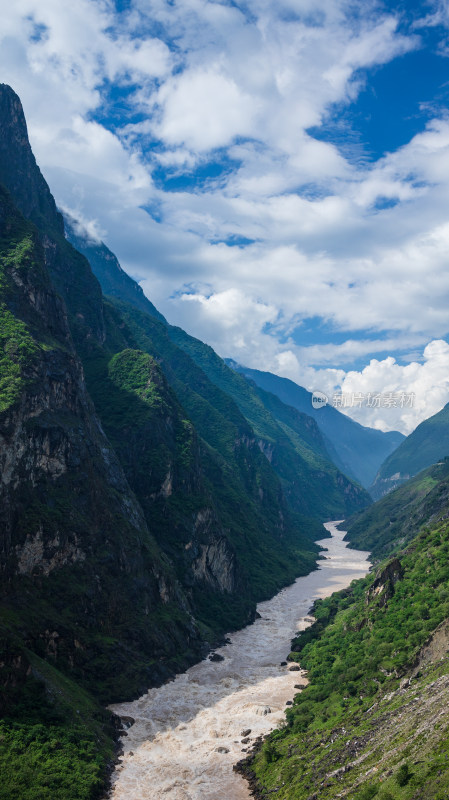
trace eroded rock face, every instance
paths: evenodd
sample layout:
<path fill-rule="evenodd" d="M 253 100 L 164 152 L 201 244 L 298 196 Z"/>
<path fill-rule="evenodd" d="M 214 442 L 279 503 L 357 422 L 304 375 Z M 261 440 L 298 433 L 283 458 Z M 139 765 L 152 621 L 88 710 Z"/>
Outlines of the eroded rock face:
<path fill-rule="evenodd" d="M 192 561 L 192 570 L 193 574 L 198 581 L 203 581 L 208 584 L 213 589 L 217 589 L 222 593 L 226 592 L 233 593 L 236 587 L 236 563 L 235 556 L 231 549 L 227 540 L 223 537 L 206 544 L 199 544 L 199 556 Z"/>
<path fill-rule="evenodd" d="M 401 563 L 398 558 L 393 558 L 378 575 L 368 593 L 367 598 L 367 603 L 374 599 L 382 606 L 386 605 L 388 601 L 394 594 L 396 583 L 403 578 L 403 569 Z"/>
<path fill-rule="evenodd" d="M 53 539 L 44 540 L 44 532 L 42 524 L 39 524 L 38 529 L 35 534 L 28 534 L 23 545 L 16 548 L 18 562 L 17 567 L 19 575 L 25 575 L 42 574 L 47 576 L 55 569 L 78 562 L 84 561 L 86 554 L 78 544 L 76 536 L 74 542 L 61 543 L 61 535 L 58 531 Z"/>
<path fill-rule="evenodd" d="M 197 512 L 194 524 L 194 534 L 193 547 L 189 549 L 192 560 L 191 565 L 192 572 L 196 580 L 207 584 L 213 589 L 222 593 L 226 592 L 231 593 L 236 591 L 238 583 L 238 570 L 235 555 L 229 542 L 226 538 L 212 509 L 207 507 Z"/>
<path fill-rule="evenodd" d="M 26 614 L 21 628 L 29 648 L 54 659 L 58 667 L 82 674 L 94 655 L 110 660 L 110 669 L 130 674 L 126 687 L 117 688 L 116 697 L 129 696 L 170 675 L 170 657 L 178 659 L 183 650 L 190 650 L 189 662 L 202 646 L 187 600 L 150 534 L 141 508 L 128 483 L 120 463 L 102 429 L 85 386 L 83 370 L 72 340 L 65 304 L 53 288 L 47 266 L 48 254 L 36 229 L 22 217 L 3 188 L 0 192 L 0 222 L 2 237 L 0 301 L 2 305 L 2 343 L 11 379 L 0 394 L 0 601 L 13 609 L 29 605 L 34 615 L 29 629 Z M 171 604 L 182 614 L 171 627 L 153 621 L 158 609 Z M 49 640 L 45 632 L 50 624 L 59 635 Z M 17 680 L 23 680 L 27 673 L 19 670 Z M 91 670 L 85 676 L 95 683 Z"/>
<path fill-rule="evenodd" d="M 130 524 L 140 530 L 146 530 L 143 515 L 131 492 L 118 462 L 102 432 L 85 387 L 82 368 L 73 347 L 63 304 L 52 289 L 45 272 L 43 250 L 35 233 L 25 227 L 20 235 L 31 237 L 30 265 L 15 261 L 13 267 L 6 266 L 3 273 L 8 290 L 4 291 L 4 300 L 33 334 L 34 348 L 27 361 L 21 364 L 22 391 L 17 401 L 4 409 L 0 417 L 0 517 L 3 533 L 0 554 L 0 568 L 6 577 L 29 571 L 28 566 L 39 569 L 39 553 L 42 557 L 42 572 L 48 571 L 52 563 L 65 564 L 74 559 L 81 560 L 96 543 L 94 538 L 82 546 L 74 532 L 70 531 L 70 516 L 57 521 L 51 511 L 50 495 L 75 492 L 79 495 L 79 510 L 101 503 L 101 493 L 96 504 L 93 495 L 103 483 L 103 491 L 114 491 L 114 500 L 108 498 L 108 504 Z M 7 199 L 0 200 L 3 218 L 14 219 L 14 212 Z M 55 556 L 56 549 L 65 550 L 67 558 Z M 24 225 L 16 215 L 16 225 Z M 43 516 L 36 511 L 40 504 Z M 14 345 L 8 340 L 10 350 Z"/>

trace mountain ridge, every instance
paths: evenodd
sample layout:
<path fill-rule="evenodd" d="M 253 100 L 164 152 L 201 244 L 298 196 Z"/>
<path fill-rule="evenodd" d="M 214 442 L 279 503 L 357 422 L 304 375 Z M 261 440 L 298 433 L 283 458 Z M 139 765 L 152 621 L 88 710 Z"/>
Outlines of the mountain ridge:
<path fill-rule="evenodd" d="M 262 451 L 269 455 L 269 460 L 280 479 L 293 512 L 313 517 L 318 513 L 321 519 L 329 519 L 346 515 L 351 504 L 361 506 L 369 503 L 369 497 L 336 469 L 324 447 L 319 430 L 315 429 L 315 445 L 320 452 L 320 458 L 310 457 L 310 441 L 310 427 L 317 428 L 311 418 L 303 414 L 303 419 L 310 421 L 298 428 L 298 418 L 292 423 L 296 431 L 280 426 L 270 410 L 253 389 L 240 379 L 235 378 L 225 362 L 207 345 L 178 328 L 167 323 L 156 314 L 149 313 L 156 321 L 143 323 L 144 327 L 151 328 L 150 338 L 142 332 L 141 302 L 135 294 L 127 296 L 128 304 L 133 306 L 138 313 L 133 314 L 118 297 L 119 293 L 117 261 L 103 242 L 85 248 L 86 235 L 79 228 L 76 232 L 72 225 L 71 241 L 85 252 L 105 292 L 112 290 L 110 297 L 123 314 L 142 347 L 157 357 L 162 357 L 161 363 L 164 370 L 175 359 L 179 363 L 179 356 L 169 351 L 166 336 L 191 359 L 220 391 L 231 397 L 255 433 Z M 170 368 L 166 375 L 182 394 L 183 401 L 190 409 L 194 415 L 199 409 L 194 408 Z M 285 406 L 283 416 L 299 414 L 294 409 Z M 306 479 L 309 484 L 321 483 L 314 494 L 305 484 Z M 190 382 L 190 391 L 196 391 L 197 387 Z M 327 495 L 333 497 L 332 504 L 325 499 Z M 157 325 L 165 322 L 165 332 Z M 201 425 L 200 419 L 196 415 L 197 424 Z M 106 262 L 108 270 L 107 275 L 104 267 Z M 312 468 L 309 461 L 316 462 Z M 128 277 L 129 282 L 134 283 L 133 279 Z M 240 380 L 240 388 L 235 385 Z M 110 264 L 114 265 L 112 274 Z"/>
<path fill-rule="evenodd" d="M 397 487 L 421 471 L 449 455 L 449 402 L 438 412 L 422 422 L 381 465 L 370 491 L 375 499 Z"/>

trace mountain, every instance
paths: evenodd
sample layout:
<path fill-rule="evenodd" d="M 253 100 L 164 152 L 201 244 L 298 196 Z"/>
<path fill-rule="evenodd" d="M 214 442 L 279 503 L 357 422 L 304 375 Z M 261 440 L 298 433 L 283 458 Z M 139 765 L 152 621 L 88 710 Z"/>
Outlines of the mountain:
<path fill-rule="evenodd" d="M 315 623 L 293 640 L 290 658 L 307 670 L 308 683 L 286 711 L 285 724 L 267 738 L 237 767 L 250 781 L 254 797 L 263 798 L 274 795 L 281 800 L 330 800 L 340 796 L 354 800 L 443 800 L 449 796 L 449 767 L 447 757 L 449 742 L 449 562 L 449 461 L 428 469 L 372 506 L 349 528 L 351 543 L 372 548 L 378 557 L 388 555 L 365 579 L 353 582 L 350 587 L 314 604 Z"/>
<path fill-rule="evenodd" d="M 273 396 L 261 395 L 250 382 L 230 368 L 210 347 L 178 328 L 172 326 L 168 331 L 172 340 L 187 353 L 215 384 L 233 398 L 240 410 L 251 425 L 262 449 L 280 478 L 288 501 L 292 509 L 297 512 L 328 519 L 339 518 L 333 515 L 338 511 L 344 513 L 350 506 L 360 508 L 369 504 L 370 498 L 364 491 L 337 469 L 327 456 L 325 445 L 313 420 L 305 415 L 298 415 L 294 409 L 280 402 Z M 311 434 L 315 441 L 311 445 Z"/>
<path fill-rule="evenodd" d="M 384 432 L 361 425 L 336 409 L 329 405 L 319 408 L 312 408 L 312 393 L 288 379 L 270 373 L 244 367 L 229 359 L 227 363 L 235 370 L 249 378 L 259 387 L 276 395 L 285 403 L 310 416 L 315 420 L 323 436 L 329 455 L 341 471 L 360 482 L 367 489 L 371 486 L 381 464 L 401 443 L 405 437 L 398 431 Z"/>
<path fill-rule="evenodd" d="M 86 253 L 105 293 L 109 291 L 114 304 L 118 308 L 130 331 L 141 349 L 160 359 L 162 368 L 200 434 L 213 448 L 226 455 L 220 440 L 224 434 L 223 423 L 213 419 L 217 412 L 222 413 L 224 403 L 228 405 L 226 416 L 230 414 L 229 404 L 234 400 L 232 415 L 235 420 L 246 421 L 246 436 L 253 437 L 253 444 L 265 454 L 280 480 L 285 497 L 291 512 L 310 518 L 329 519 L 338 518 L 368 505 L 371 499 L 364 491 L 338 469 L 330 459 L 321 434 L 314 420 L 281 402 L 277 397 L 262 392 L 241 376 L 236 374 L 210 347 L 175 326 L 168 325 L 155 314 L 143 314 L 140 302 L 134 295 L 126 304 L 115 299 L 120 292 L 119 275 L 115 258 L 102 242 L 95 246 L 83 232 L 72 225 L 70 239 L 77 249 Z M 215 413 L 211 412 L 210 405 L 215 406 Z M 112 266 L 106 272 L 104 264 Z"/>
<path fill-rule="evenodd" d="M 192 616 L 189 602 L 150 532 L 116 455 L 102 431 L 86 389 L 82 367 L 73 344 L 64 304 L 53 288 L 46 265 L 45 252 L 38 230 L 16 209 L 9 194 L 0 189 L 0 306 L 2 354 L 0 360 L 0 457 L 2 480 L 0 484 L 0 665 L 1 767 L 3 796 L 38 797 L 40 784 L 49 787 L 50 797 L 69 798 L 85 784 L 90 788 L 103 785 L 105 765 L 113 752 L 114 726 L 97 702 L 133 695 L 200 657 L 204 650 L 203 638 Z M 51 759 L 51 742 L 58 742 L 58 763 Z M 32 767 L 38 758 L 39 770 Z"/>
<path fill-rule="evenodd" d="M 61 217 L 30 150 L 20 101 L 9 87 L 1 86 L 0 181 L 7 185 L 0 193 L 0 340 L 0 441 L 1 481 L 0 692 L 2 793 L 8 774 L 11 796 L 91 797 L 103 785 L 107 760 L 113 753 L 114 724 L 97 703 L 133 697 L 202 657 L 216 636 L 253 618 L 256 601 L 313 566 L 316 549 L 311 540 L 321 526 L 311 522 L 306 532 L 288 514 L 279 482 L 234 404 L 224 397 L 221 423 L 230 439 L 228 460 L 201 440 L 156 361 L 127 338 L 125 321 L 105 300 L 87 260 L 66 241 Z M 94 406 L 84 375 L 95 392 L 102 420 Z M 32 760 L 45 751 L 41 769 L 34 769 Z M 104 387 L 100 387 L 95 367 L 104 368 Z"/>
<path fill-rule="evenodd" d="M 443 461 L 431 466 L 386 495 L 368 509 L 348 519 L 343 525 L 348 532 L 346 538 L 357 548 L 371 551 L 373 558 L 379 559 L 396 549 L 401 548 L 415 536 L 423 525 L 437 522 L 449 514 L 449 460 L 447 456 Z"/>
<path fill-rule="evenodd" d="M 64 224 L 66 237 L 80 253 L 84 255 L 89 262 L 93 272 L 101 286 L 103 294 L 129 303 L 140 310 L 147 313 L 165 323 L 165 319 L 145 295 L 139 284 L 128 275 L 121 267 L 115 255 L 100 241 L 93 239 L 80 225 L 77 220 L 64 213 Z"/>
<path fill-rule="evenodd" d="M 382 464 L 371 489 L 372 495 L 377 499 L 392 489 L 398 486 L 422 470 L 449 455 L 449 403 L 443 409 L 420 424 Z"/>
<path fill-rule="evenodd" d="M 9 633 L 25 632 L 27 647 L 41 655 L 51 651 L 56 662 L 79 677 L 86 686 L 93 686 L 100 698 L 133 694 L 151 682 L 160 682 L 182 663 L 189 663 L 204 650 L 201 636 L 193 620 L 189 603 L 148 528 L 147 521 L 117 457 L 100 424 L 86 386 L 83 369 L 69 323 L 66 307 L 51 278 L 65 274 L 66 295 L 82 318 L 89 336 L 100 344 L 104 334 L 103 314 L 92 313 L 96 296 L 101 303 L 101 291 L 86 262 L 61 236 L 61 221 L 41 175 L 31 157 L 19 98 L 7 87 L 2 87 L 0 98 L 2 113 L 2 154 L 8 137 L 18 170 L 31 185 L 29 194 L 12 182 L 20 204 L 45 230 L 45 236 L 21 213 L 6 190 L 1 193 L 1 334 L 2 338 L 0 420 L 2 476 L 1 488 L 1 599 Z M 78 267 L 81 281 L 89 282 L 85 305 L 81 291 L 72 292 Z M 178 612 L 169 631 L 160 619 L 172 604 Z M 8 180 L 9 174 L 0 160 L 1 179 Z M 164 659 L 148 660 L 157 652 L 164 652 Z"/>

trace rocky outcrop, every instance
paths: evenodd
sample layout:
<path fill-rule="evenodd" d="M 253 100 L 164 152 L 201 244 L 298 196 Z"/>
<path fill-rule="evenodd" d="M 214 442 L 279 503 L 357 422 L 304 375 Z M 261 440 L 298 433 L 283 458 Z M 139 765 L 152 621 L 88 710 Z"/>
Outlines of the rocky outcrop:
<path fill-rule="evenodd" d="M 395 584 L 403 578 L 403 569 L 401 563 L 398 558 L 393 558 L 381 571 L 377 576 L 367 594 L 366 601 L 367 605 L 374 600 L 381 606 L 385 606 L 393 596 L 395 591 Z"/>
<path fill-rule="evenodd" d="M 192 571 L 196 580 L 203 581 L 213 589 L 222 593 L 233 593 L 236 589 L 237 580 L 236 577 L 236 562 L 235 555 L 231 550 L 228 541 L 223 537 L 205 544 L 196 545 L 195 550 L 198 554 L 192 562 Z"/>

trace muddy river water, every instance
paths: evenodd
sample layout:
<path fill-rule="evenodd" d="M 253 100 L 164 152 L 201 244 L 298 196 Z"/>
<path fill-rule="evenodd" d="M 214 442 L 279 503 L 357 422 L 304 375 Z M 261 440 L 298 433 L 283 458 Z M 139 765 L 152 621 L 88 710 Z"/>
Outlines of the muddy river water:
<path fill-rule="evenodd" d="M 311 621 L 308 613 L 313 602 L 349 585 L 352 580 L 364 576 L 369 568 L 368 553 L 350 549 L 343 540 L 344 532 L 336 530 L 336 523 L 325 523 L 331 537 L 319 543 L 323 550 L 318 570 L 298 579 L 271 599 L 258 605 L 259 619 L 240 631 L 230 634 L 231 643 L 215 651 L 225 660 L 214 662 L 207 659 L 160 688 L 152 689 L 136 701 L 111 706 L 118 715 L 133 717 L 135 721 L 123 741 L 124 754 L 113 776 L 112 800 L 248 800 L 250 796 L 246 782 L 231 767 L 245 755 L 243 751 L 258 735 L 267 733 L 282 722 L 287 701 L 293 699 L 296 684 L 305 684 L 304 674 L 281 665 L 289 652 L 291 640 L 296 631 L 305 629 Z M 249 743 L 242 743 L 243 732 L 249 730 Z"/>

